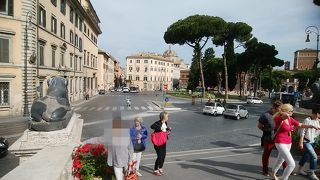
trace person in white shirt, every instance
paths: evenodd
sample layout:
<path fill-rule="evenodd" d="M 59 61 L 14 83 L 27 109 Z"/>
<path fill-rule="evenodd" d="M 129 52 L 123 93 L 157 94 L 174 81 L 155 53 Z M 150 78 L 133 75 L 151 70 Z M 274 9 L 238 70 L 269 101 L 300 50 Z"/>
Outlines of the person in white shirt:
<path fill-rule="evenodd" d="M 314 148 L 316 144 L 315 139 L 319 136 L 320 132 L 319 130 L 313 129 L 302 129 L 299 144 L 300 149 L 304 149 L 304 152 L 302 157 L 300 161 L 299 162 L 298 173 L 302 175 L 308 175 L 303 169 L 303 167 L 307 160 L 307 158 L 310 158 L 310 173 L 309 175 L 311 179 L 315 180 L 319 180 L 315 173 L 315 169 L 317 168 L 317 155 L 315 152 Z M 306 118 L 303 124 L 312 125 L 319 128 L 320 128 L 319 122 L 320 118 L 320 108 L 314 108 L 316 109 L 312 109 L 312 118 Z"/>

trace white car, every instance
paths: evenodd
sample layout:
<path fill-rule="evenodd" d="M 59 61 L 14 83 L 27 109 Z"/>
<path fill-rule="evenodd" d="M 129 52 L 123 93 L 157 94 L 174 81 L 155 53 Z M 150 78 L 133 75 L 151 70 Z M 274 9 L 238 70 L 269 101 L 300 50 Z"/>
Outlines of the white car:
<path fill-rule="evenodd" d="M 250 97 L 250 95 L 247 99 L 247 104 L 262 104 L 263 102 L 260 98 L 256 97 Z"/>
<path fill-rule="evenodd" d="M 128 87 L 123 87 L 123 88 L 122 92 L 125 93 L 129 93 L 130 91 Z"/>
<path fill-rule="evenodd" d="M 203 109 L 203 114 L 209 114 L 213 115 L 224 114 L 222 113 L 226 110 L 225 109 L 222 105 L 222 104 L 215 102 L 208 102 L 210 103 L 206 103 L 205 107 Z"/>
<path fill-rule="evenodd" d="M 232 118 L 236 118 L 238 120 L 241 118 L 246 118 L 246 120 L 249 116 L 249 113 L 247 109 L 244 106 L 240 105 L 235 105 L 229 104 L 231 105 L 227 105 L 225 109 L 226 109 L 224 113 L 223 114 L 225 118 L 232 117 Z"/>

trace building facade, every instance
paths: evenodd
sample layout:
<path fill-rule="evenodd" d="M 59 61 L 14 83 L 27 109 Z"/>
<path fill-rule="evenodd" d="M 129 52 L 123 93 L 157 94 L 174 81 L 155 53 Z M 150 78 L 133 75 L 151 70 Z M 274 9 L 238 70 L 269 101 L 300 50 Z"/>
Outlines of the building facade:
<path fill-rule="evenodd" d="M 308 70 L 312 69 L 316 60 L 317 51 L 312 49 L 306 49 L 308 48 L 301 50 L 297 50 L 294 54 L 294 65 L 293 70 L 295 71 Z"/>
<path fill-rule="evenodd" d="M 100 21 L 95 12 L 89 0 L 53 0 L 49 1 L 43 0 L 22 0 L 18 1 L 10 0 L 4 0 L 0 8 L 0 45 L 5 48 L 0 48 L 0 73 L 0 85 L 0 116 L 17 115 L 27 115 L 34 99 L 45 96 L 47 91 L 47 81 L 50 77 L 58 75 L 65 77 L 68 81 L 69 99 L 71 103 L 84 98 L 84 94 L 94 95 L 97 91 L 97 65 L 98 49 L 97 45 L 98 35 L 102 33 L 99 26 Z"/>
<path fill-rule="evenodd" d="M 99 50 L 98 61 L 98 89 L 110 90 L 110 89 L 114 87 L 114 81 L 115 73 L 114 75 L 115 70 L 114 63 L 115 65 L 113 58 L 111 58 L 112 56 L 108 53 L 102 50 Z"/>
<path fill-rule="evenodd" d="M 177 53 L 171 49 L 171 46 L 168 47 L 170 48 L 163 53 L 163 57 L 165 57 L 169 59 L 173 62 L 174 66 L 173 71 L 173 89 L 177 89 L 181 88 L 180 85 L 180 78 L 181 78 L 180 74 L 182 70 L 186 70 L 190 69 L 190 68 L 189 64 L 184 63 L 184 60 L 179 58 L 177 55 Z"/>
<path fill-rule="evenodd" d="M 165 86 L 169 90 L 173 90 L 173 74 L 174 64 L 172 60 L 159 54 L 153 53 L 139 53 L 126 57 L 126 82 L 127 86 L 132 87 L 137 87 L 141 91 L 165 90 L 164 89 Z"/>

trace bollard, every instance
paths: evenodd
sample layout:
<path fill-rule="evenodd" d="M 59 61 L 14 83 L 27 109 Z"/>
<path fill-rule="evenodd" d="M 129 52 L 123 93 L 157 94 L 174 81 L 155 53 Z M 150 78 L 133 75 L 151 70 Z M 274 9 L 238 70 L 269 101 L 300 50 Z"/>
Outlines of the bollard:
<path fill-rule="evenodd" d="M 192 96 L 192 105 L 195 105 L 195 100 L 196 96 Z"/>

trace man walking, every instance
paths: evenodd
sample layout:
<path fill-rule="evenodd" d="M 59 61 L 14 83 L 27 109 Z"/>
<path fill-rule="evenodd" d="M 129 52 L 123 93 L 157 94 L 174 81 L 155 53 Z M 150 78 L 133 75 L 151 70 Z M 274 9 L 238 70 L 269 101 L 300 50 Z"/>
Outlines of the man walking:
<path fill-rule="evenodd" d="M 270 176 L 268 172 L 269 158 L 272 151 L 275 147 L 275 143 L 273 141 L 271 134 L 274 133 L 274 123 L 272 118 L 275 113 L 279 112 L 279 108 L 282 104 L 282 102 L 280 101 L 275 101 L 270 109 L 266 112 L 262 114 L 261 115 L 258 121 L 258 128 L 263 131 L 263 134 L 261 140 L 261 144 L 264 148 L 262 149 L 264 149 L 262 157 L 262 165 L 263 175 L 268 176 Z M 286 166 L 286 162 L 285 162 L 282 165 L 284 169 Z"/>

